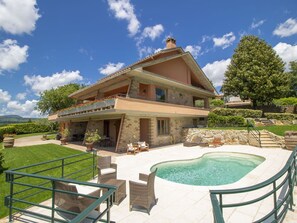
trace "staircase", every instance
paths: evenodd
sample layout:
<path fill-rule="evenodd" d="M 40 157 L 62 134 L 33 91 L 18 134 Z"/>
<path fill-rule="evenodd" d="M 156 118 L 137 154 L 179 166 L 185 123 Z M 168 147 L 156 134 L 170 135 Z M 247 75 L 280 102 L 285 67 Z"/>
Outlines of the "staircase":
<path fill-rule="evenodd" d="M 275 149 L 281 148 L 281 146 L 271 138 L 271 137 L 267 132 L 261 131 L 260 139 L 261 143 L 261 147 L 264 148 L 277 148 Z"/>

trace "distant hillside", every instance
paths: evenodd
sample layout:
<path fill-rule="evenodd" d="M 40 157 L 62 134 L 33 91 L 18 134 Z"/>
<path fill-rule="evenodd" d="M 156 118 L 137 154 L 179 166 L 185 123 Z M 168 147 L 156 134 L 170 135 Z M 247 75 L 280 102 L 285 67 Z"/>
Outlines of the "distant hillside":
<path fill-rule="evenodd" d="M 32 121 L 37 119 L 35 118 L 24 118 L 20 116 L 16 115 L 3 115 L 5 116 L 0 116 L 0 125 L 2 125 L 14 123 L 22 123 L 27 122 L 31 120 Z"/>

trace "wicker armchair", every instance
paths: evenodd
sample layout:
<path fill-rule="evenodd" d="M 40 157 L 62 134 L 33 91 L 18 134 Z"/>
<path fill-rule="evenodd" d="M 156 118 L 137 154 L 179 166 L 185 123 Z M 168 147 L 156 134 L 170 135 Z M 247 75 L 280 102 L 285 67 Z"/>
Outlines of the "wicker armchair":
<path fill-rule="evenodd" d="M 65 192 L 60 192 L 56 191 L 55 194 L 55 204 L 59 210 L 58 213 L 60 215 L 66 219 L 70 220 L 76 217 L 78 213 L 80 213 L 83 211 L 94 202 L 96 198 L 91 198 L 77 195 L 78 191 L 75 185 L 70 185 L 66 183 L 58 181 L 56 182 L 55 183 L 55 188 L 56 190 L 65 191 Z M 99 198 L 101 193 L 101 189 L 99 189 L 95 191 L 86 195 Z M 89 217 L 95 217 L 99 215 L 100 214 L 99 210 L 100 208 L 98 207 L 90 213 Z M 75 194 L 70 194 L 66 192 L 74 193 L 77 193 Z"/>
<path fill-rule="evenodd" d="M 98 171 L 98 183 L 106 181 L 110 179 L 116 179 L 117 177 L 117 164 L 113 163 L 111 163 L 111 156 L 108 156 L 104 157 L 100 157 L 99 156 L 97 165 Z"/>
<path fill-rule="evenodd" d="M 144 141 L 142 142 L 138 142 L 138 147 L 140 151 L 149 151 L 149 144 Z"/>
<path fill-rule="evenodd" d="M 145 182 L 139 182 L 129 181 L 130 193 L 130 204 L 129 202 L 130 211 L 132 210 L 133 206 L 138 207 L 142 207 L 146 209 L 149 215 L 151 207 L 157 203 L 157 200 L 155 196 L 154 185 L 155 176 L 157 171 L 157 168 L 156 170 L 148 175 L 139 173 L 139 180 L 143 181 Z"/>

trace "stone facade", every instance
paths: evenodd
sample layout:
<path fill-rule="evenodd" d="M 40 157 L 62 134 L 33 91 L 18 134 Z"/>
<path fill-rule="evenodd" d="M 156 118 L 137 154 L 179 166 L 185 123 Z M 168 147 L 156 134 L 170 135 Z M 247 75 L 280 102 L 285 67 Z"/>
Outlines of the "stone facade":
<path fill-rule="evenodd" d="M 186 92 L 170 86 L 163 86 L 161 87 L 167 90 L 167 97 L 166 102 L 174 104 L 176 104 L 188 106 L 193 106 L 193 96 Z M 138 98 L 139 96 L 139 85 L 140 83 L 150 85 L 156 86 L 156 88 L 159 84 L 159 83 L 151 81 L 143 80 L 138 78 L 134 78 L 132 79 L 131 80 L 130 89 L 128 93 L 130 98 Z"/>
<path fill-rule="evenodd" d="M 157 124 L 157 117 L 150 117 L 152 118 L 144 117 L 149 120 L 149 143 L 151 147 L 173 144 L 182 142 L 182 136 L 183 128 L 191 126 L 193 123 L 193 118 L 169 118 L 169 135 L 158 135 Z M 135 142 L 139 141 L 140 137 L 140 120 L 141 116 L 125 116 L 124 121 L 122 125 L 122 130 L 118 150 L 121 151 L 126 151 L 127 145 L 129 143 Z"/>

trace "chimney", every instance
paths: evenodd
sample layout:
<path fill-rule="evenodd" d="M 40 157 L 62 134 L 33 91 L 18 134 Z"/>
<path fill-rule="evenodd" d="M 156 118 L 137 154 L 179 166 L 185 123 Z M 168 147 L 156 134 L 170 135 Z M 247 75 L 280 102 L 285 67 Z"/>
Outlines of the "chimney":
<path fill-rule="evenodd" d="M 166 49 L 169 49 L 177 47 L 176 46 L 176 40 L 174 38 L 170 37 L 169 36 L 166 40 Z"/>

